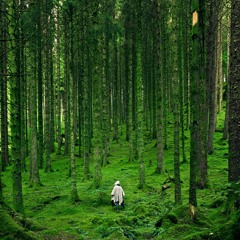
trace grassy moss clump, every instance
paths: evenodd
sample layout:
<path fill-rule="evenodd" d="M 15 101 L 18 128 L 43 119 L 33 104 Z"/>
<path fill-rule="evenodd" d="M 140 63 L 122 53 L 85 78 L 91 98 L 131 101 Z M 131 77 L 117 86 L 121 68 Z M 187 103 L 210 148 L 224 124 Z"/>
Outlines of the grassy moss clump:
<path fill-rule="evenodd" d="M 1 204 L 0 205 L 0 220 L 1 218 L 0 225 L 0 230 L 1 228 L 0 234 L 0 238 L 3 239 L 7 239 L 30 240 L 35 240 L 39 239 L 35 233 L 29 231 L 25 228 L 17 224 L 7 211 L 3 208 Z"/>

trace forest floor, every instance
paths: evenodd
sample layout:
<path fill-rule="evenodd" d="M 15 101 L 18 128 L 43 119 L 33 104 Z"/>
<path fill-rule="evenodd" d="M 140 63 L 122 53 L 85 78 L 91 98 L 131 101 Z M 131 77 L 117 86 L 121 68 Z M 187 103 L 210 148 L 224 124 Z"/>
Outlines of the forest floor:
<path fill-rule="evenodd" d="M 73 205 L 70 198 L 71 194 L 71 181 L 68 175 L 69 158 L 52 154 L 52 165 L 54 172 L 45 174 L 44 170 L 40 170 L 40 176 L 43 186 L 36 188 L 29 188 L 29 172 L 23 173 L 23 192 L 25 211 L 26 216 L 38 224 L 43 225 L 42 229 L 36 232 L 39 239 L 87 239 L 91 240 L 98 239 L 168 239 L 239 239 L 240 230 L 236 234 L 235 228 L 239 228 L 239 213 L 230 214 L 226 212 L 228 181 L 227 162 L 228 156 L 227 141 L 222 140 L 222 131 L 216 131 L 214 138 L 214 154 L 208 157 L 209 188 L 197 191 L 197 197 L 198 203 L 196 220 L 192 222 L 188 208 L 189 184 L 189 138 L 186 133 L 186 146 L 188 163 L 181 164 L 182 196 L 182 206 L 174 206 L 174 182 L 169 183 L 170 187 L 162 193 L 162 185 L 169 176 L 174 177 L 173 160 L 173 141 L 169 138 L 169 146 L 165 153 L 165 168 L 168 172 L 161 175 L 155 174 L 157 150 L 154 141 L 149 139 L 145 146 L 145 169 L 146 185 L 143 190 L 138 188 L 139 180 L 139 163 L 135 161 L 130 163 L 128 159 L 129 148 L 122 135 L 119 144 L 111 141 L 110 148 L 109 164 L 102 168 L 102 184 L 100 189 L 93 188 L 91 180 L 84 179 L 83 170 L 83 159 L 77 158 L 77 181 L 78 193 L 81 201 Z M 117 212 L 111 205 L 111 191 L 116 180 L 120 181 L 126 195 L 125 200 L 125 209 Z M 11 166 L 2 174 L 4 186 L 3 192 L 6 203 L 12 206 L 12 191 Z M 222 126 L 218 126 L 218 130 L 222 130 Z M 172 132 L 171 125 L 168 132 Z M 93 166 L 90 171 L 94 171 Z"/>

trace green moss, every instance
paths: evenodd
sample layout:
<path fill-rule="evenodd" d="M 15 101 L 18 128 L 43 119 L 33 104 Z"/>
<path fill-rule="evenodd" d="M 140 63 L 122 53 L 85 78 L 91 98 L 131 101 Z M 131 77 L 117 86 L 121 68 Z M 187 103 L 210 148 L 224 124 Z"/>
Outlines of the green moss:
<path fill-rule="evenodd" d="M 197 220 L 193 223 L 190 218 L 188 206 L 189 186 L 189 164 L 181 164 L 182 194 L 182 205 L 174 206 L 174 183 L 162 195 L 161 186 L 169 175 L 165 174 L 155 174 L 157 150 L 155 146 L 155 140 L 148 139 L 144 152 L 145 164 L 146 185 L 143 190 L 138 189 L 139 179 L 139 162 L 128 162 L 129 144 L 124 141 L 124 134 L 120 135 L 119 144 L 115 142 L 110 142 L 110 149 L 109 164 L 102 169 L 102 183 L 100 189 L 95 189 L 92 183 L 92 179 L 84 179 L 83 159 L 77 159 L 77 183 L 78 191 L 81 202 L 71 205 L 71 181 L 68 175 L 68 157 L 52 154 L 54 173 L 46 173 L 40 169 L 40 177 L 43 185 L 35 189 L 29 187 L 29 172 L 23 172 L 23 193 L 25 209 L 27 218 L 15 217 L 14 221 L 10 216 L 4 226 L 0 225 L 0 238 L 13 239 L 18 231 L 24 233 L 31 234 L 30 230 L 36 232 L 38 238 L 53 239 L 77 239 L 93 240 L 104 239 L 162 239 L 166 240 L 199 239 L 237 239 L 239 230 L 239 217 L 231 202 L 228 211 L 223 212 L 226 205 L 226 187 L 228 180 L 227 170 L 228 166 L 225 154 L 228 151 L 226 141 L 221 140 L 223 134 L 217 131 L 214 135 L 214 154 L 208 157 L 209 189 L 197 190 L 198 205 L 197 210 Z M 120 209 L 117 213 L 111 205 L 111 191 L 115 180 L 120 180 L 125 192 L 125 210 Z M 164 151 L 165 167 L 170 175 L 174 178 L 173 149 L 173 132 L 172 123 L 169 123 L 169 139 L 168 150 Z M 3 194 L 8 204 L 12 205 L 11 166 L 2 174 L 3 183 L 7 185 L 3 189 Z M 186 153 L 189 161 L 189 132 L 186 130 Z M 93 165 L 90 165 L 91 170 L 93 173 Z M 0 219 L 6 217 L 0 214 Z M 151 159 L 152 165 L 148 164 Z M 32 223 L 29 218 L 33 219 Z"/>
<path fill-rule="evenodd" d="M 1 228 L 0 234 L 0 238 L 11 239 L 16 239 L 16 238 L 20 240 L 31 240 L 40 239 L 32 232 L 31 232 L 17 224 L 13 219 L 2 206 L 0 203 L 0 220 L 1 218 L 0 225 L 0 230 Z"/>
<path fill-rule="evenodd" d="M 108 240 L 114 240 L 119 239 L 120 240 L 129 239 L 125 236 L 124 235 L 122 230 L 118 230 L 116 231 L 115 231 L 106 238 Z"/>

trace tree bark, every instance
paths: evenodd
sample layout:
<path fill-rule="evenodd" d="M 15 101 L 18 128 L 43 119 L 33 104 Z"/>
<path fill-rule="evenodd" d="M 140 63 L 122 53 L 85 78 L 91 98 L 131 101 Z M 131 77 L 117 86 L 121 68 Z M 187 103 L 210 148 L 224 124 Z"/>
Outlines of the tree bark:
<path fill-rule="evenodd" d="M 158 92 L 157 97 L 158 95 L 157 104 L 157 162 L 156 173 L 163 173 L 164 171 L 164 158 L 163 137 L 163 119 L 162 121 L 163 115 L 163 93 L 162 91 L 163 85 L 161 73 L 161 60 L 160 56 L 161 52 L 160 47 L 160 13 L 160 7 L 157 0 L 155 2 L 154 0 L 155 9 L 154 7 L 155 11 L 154 15 L 156 22 L 156 34 L 155 38 L 156 38 L 155 44 L 157 44 L 154 46 L 157 56 L 156 54 L 155 71 L 155 77 L 157 81 L 157 88 Z"/>
<path fill-rule="evenodd" d="M 0 97 L 1 103 L 0 107 L 1 111 L 1 119 L 0 117 L 1 125 L 1 164 L 0 168 L 4 171 L 6 167 L 9 163 L 8 139 L 8 122 L 7 118 L 8 114 L 7 108 L 8 110 L 7 95 L 7 76 L 6 78 L 7 72 L 7 20 L 4 16 L 4 14 L 0 14 L 0 29 L 1 27 L 0 36 L 1 41 L 0 44 L 0 51 L 1 55 L 0 68 Z M 1 0 L 0 7 L 0 12 L 2 12 L 6 11 L 6 4 L 2 1 Z"/>
<path fill-rule="evenodd" d="M 240 11 L 240 1 L 236 0 L 232 0 L 231 13 L 231 33 L 230 56 L 229 82 L 229 157 L 228 161 L 229 169 L 229 173 L 228 178 L 230 182 L 236 182 L 239 180 L 240 172 L 240 121 L 240 63 L 240 19 L 239 15 Z"/>
<path fill-rule="evenodd" d="M 11 46 L 13 49 L 9 55 L 9 60 L 11 76 L 10 79 L 11 91 L 10 89 L 11 107 L 10 115 L 11 121 L 10 127 L 11 129 L 11 137 L 12 143 L 11 147 L 12 151 L 13 169 L 13 201 L 16 211 L 22 213 L 24 212 L 22 192 L 21 156 L 21 102 L 21 98 L 20 85 L 21 81 L 20 76 L 21 71 L 20 66 L 21 59 L 20 58 L 20 33 L 19 24 L 20 12 L 18 12 L 19 4 L 18 0 L 14 0 L 9 7 L 9 12 L 8 12 L 11 17 L 9 28 L 9 32 L 11 40 Z"/>

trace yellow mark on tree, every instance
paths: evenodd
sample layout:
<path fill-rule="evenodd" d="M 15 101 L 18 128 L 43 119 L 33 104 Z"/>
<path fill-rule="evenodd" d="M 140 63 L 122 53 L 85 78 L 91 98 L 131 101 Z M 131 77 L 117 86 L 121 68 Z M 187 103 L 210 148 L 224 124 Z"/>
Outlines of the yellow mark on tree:
<path fill-rule="evenodd" d="M 192 15 L 192 26 L 196 25 L 198 22 L 198 12 L 195 10 Z"/>

